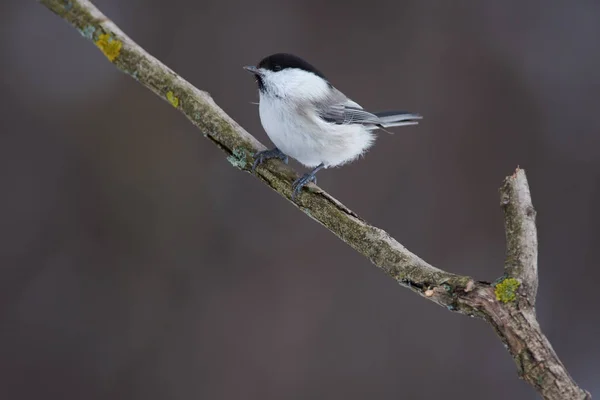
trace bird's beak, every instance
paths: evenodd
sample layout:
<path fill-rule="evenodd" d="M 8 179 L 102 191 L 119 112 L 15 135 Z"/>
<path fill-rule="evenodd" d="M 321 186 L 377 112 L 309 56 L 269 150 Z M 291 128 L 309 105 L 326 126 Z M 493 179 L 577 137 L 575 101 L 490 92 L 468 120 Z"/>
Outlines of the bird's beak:
<path fill-rule="evenodd" d="M 248 71 L 256 75 L 261 76 L 262 74 L 260 70 L 254 66 L 244 66 L 243 68 Z"/>

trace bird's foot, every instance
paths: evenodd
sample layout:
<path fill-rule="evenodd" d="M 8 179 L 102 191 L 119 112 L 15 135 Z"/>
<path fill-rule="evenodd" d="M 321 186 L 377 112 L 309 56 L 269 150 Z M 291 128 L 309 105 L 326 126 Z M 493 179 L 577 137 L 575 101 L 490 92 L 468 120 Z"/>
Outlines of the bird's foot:
<path fill-rule="evenodd" d="M 321 164 L 310 172 L 305 174 L 301 177 L 293 182 L 292 187 L 292 201 L 295 201 L 296 197 L 300 192 L 304 186 L 311 182 L 316 184 L 317 182 L 316 174 L 319 170 L 323 168 L 323 164 Z"/>
<path fill-rule="evenodd" d="M 275 149 L 269 150 L 261 151 L 254 154 L 255 160 L 252 169 L 253 173 L 259 165 L 263 164 L 267 160 L 276 158 L 282 160 L 287 165 L 289 160 L 287 155 L 282 152 L 277 148 L 273 148 Z"/>
<path fill-rule="evenodd" d="M 317 180 L 315 174 L 311 172 L 312 173 L 307 173 L 305 174 L 300 178 L 293 182 L 292 187 L 292 200 L 295 200 L 296 197 L 300 192 L 305 185 L 311 182 L 316 183 Z"/>

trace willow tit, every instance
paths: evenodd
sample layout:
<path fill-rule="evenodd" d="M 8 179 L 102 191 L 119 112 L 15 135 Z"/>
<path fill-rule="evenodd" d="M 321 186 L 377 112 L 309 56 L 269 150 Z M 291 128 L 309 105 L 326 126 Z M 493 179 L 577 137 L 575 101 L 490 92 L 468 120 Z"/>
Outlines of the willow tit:
<path fill-rule="evenodd" d="M 266 57 L 256 66 L 247 66 L 243 68 L 255 75 L 259 91 L 259 113 L 262 125 L 276 148 L 256 153 L 252 171 L 266 160 L 275 158 L 283 160 L 287 165 L 288 155 L 312 170 L 295 181 L 292 186 L 292 200 L 296 197 L 304 186 L 310 182 L 316 182 L 315 175 L 320 169 L 339 166 L 354 160 L 364 153 L 373 143 L 375 138 L 373 131 L 391 127 L 417 124 L 422 117 L 418 114 L 401 111 L 369 112 L 334 87 L 320 71 L 299 57 L 290 54 L 278 53 Z"/>

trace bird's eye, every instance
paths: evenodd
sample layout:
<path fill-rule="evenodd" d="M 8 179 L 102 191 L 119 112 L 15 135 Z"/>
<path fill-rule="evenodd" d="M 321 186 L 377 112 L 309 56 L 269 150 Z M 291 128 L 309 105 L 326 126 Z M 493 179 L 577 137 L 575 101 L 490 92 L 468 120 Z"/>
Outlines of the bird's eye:
<path fill-rule="evenodd" d="M 282 69 L 283 68 L 279 65 L 274 65 L 273 68 L 274 71 L 281 71 Z"/>

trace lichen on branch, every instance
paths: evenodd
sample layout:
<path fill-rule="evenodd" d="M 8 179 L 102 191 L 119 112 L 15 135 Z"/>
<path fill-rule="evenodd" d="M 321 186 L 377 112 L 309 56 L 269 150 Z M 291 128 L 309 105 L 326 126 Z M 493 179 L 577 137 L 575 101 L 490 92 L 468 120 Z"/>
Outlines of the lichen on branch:
<path fill-rule="evenodd" d="M 507 278 L 495 285 L 495 291 L 496 299 L 501 302 L 506 303 L 511 302 L 515 300 L 517 296 L 517 290 L 520 286 L 520 282 L 513 278 Z"/>

